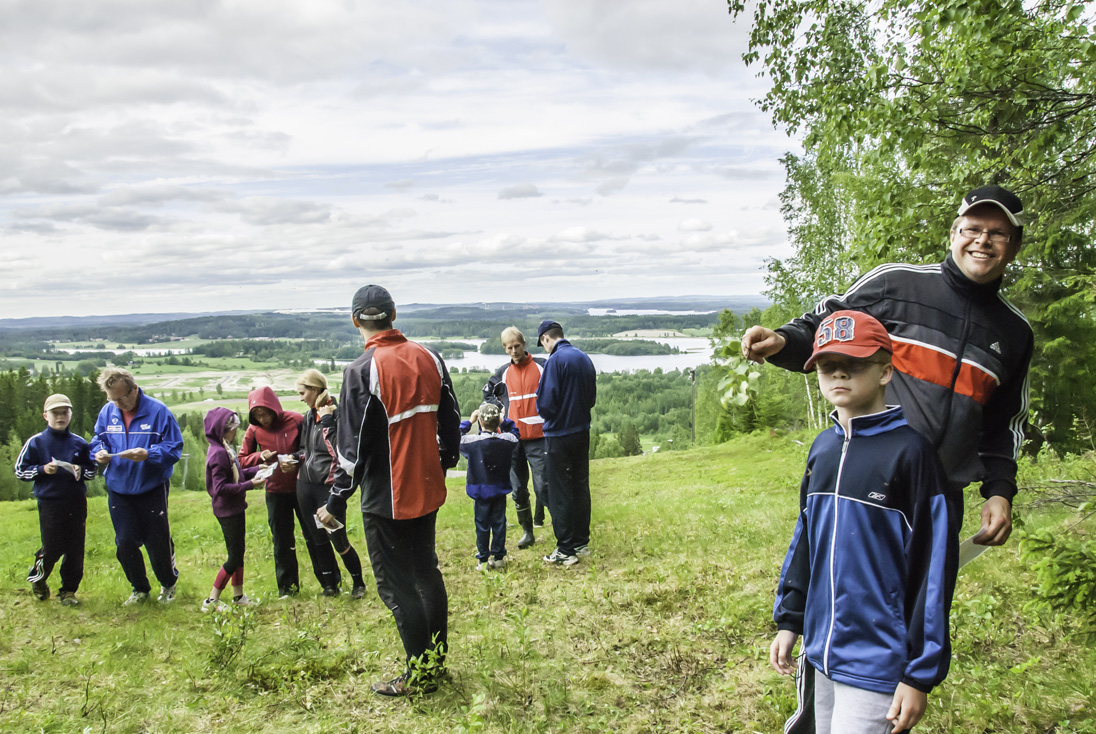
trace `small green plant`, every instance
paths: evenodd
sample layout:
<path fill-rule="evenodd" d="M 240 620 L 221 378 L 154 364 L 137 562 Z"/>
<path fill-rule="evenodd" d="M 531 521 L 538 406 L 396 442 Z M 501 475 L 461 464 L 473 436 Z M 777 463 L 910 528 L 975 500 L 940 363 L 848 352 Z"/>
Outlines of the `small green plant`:
<path fill-rule="evenodd" d="M 733 405 L 741 407 L 747 404 L 752 397 L 757 395 L 760 372 L 756 364 L 743 357 L 741 339 L 728 339 L 714 355 L 727 366 L 729 373 L 719 382 L 718 387 L 721 392 L 720 400 L 724 408 L 729 408 Z"/>
<path fill-rule="evenodd" d="M 1074 535 L 1058 533 L 1048 529 L 1040 530 L 1030 530 L 1022 529 L 1021 534 L 1021 558 L 1029 561 L 1038 581 L 1038 586 L 1035 591 L 1036 599 L 1030 603 L 1033 607 L 1075 614 L 1089 634 L 1096 634 L 1096 544 Z"/>
<path fill-rule="evenodd" d="M 471 703 L 467 705 L 461 706 L 461 710 L 465 715 L 464 721 L 458 722 L 453 731 L 459 734 L 471 734 L 474 732 L 480 732 L 485 730 L 486 694 L 484 693 L 478 693 L 473 696 Z"/>
<path fill-rule="evenodd" d="M 218 671 L 225 669 L 241 654 L 249 634 L 255 626 L 256 621 L 255 616 L 250 607 L 238 607 L 224 611 L 215 611 L 212 616 L 213 624 L 213 644 L 209 657 L 209 666 Z"/>

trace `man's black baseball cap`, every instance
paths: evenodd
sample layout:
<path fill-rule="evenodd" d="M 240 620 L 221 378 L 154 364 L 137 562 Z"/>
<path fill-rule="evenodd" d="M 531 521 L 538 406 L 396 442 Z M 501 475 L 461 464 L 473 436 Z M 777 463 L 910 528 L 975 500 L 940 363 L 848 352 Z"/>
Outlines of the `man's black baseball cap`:
<path fill-rule="evenodd" d="M 554 328 L 559 328 L 562 332 L 562 327 L 558 322 L 548 319 L 543 321 L 542 321 L 538 328 L 538 337 L 537 342 L 540 346 L 542 336 L 548 331 Z"/>
<path fill-rule="evenodd" d="M 371 284 L 361 287 L 355 294 L 352 301 L 352 316 L 359 321 L 376 321 L 390 317 L 395 309 L 395 304 L 389 292 L 382 286 Z M 362 312 L 374 308 L 379 309 L 379 314 L 363 314 Z"/>
<path fill-rule="evenodd" d="M 978 188 L 972 191 L 965 196 L 958 211 L 959 216 L 965 214 L 971 207 L 987 204 L 995 205 L 1003 211 L 1014 226 L 1019 227 L 1024 227 L 1024 216 L 1023 205 L 1019 197 L 1010 191 L 996 185 L 991 185 Z"/>

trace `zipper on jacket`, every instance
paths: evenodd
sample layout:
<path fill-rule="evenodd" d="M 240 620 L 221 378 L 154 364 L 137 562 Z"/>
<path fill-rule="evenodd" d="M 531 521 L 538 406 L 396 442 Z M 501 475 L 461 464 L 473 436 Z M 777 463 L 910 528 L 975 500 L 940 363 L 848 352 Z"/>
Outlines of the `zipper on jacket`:
<path fill-rule="evenodd" d="M 835 622 L 835 606 L 836 608 L 834 565 L 838 526 L 838 509 L 840 493 L 840 484 L 843 472 L 844 463 L 852 432 L 852 420 L 850 417 L 845 433 L 834 490 L 833 511 L 833 529 L 829 554 L 830 596 L 830 624 L 824 648 L 823 663 L 823 671 L 825 675 L 829 676 L 828 662 Z"/>
<path fill-rule="evenodd" d="M 939 451 L 949 426 L 955 395 L 955 388 L 961 371 L 966 348 L 970 337 L 971 323 L 971 300 L 968 296 L 964 303 L 963 326 L 961 331 L 959 347 L 956 354 L 956 361 L 949 387 L 948 396 L 942 423 L 940 427 L 940 432 L 933 443 L 934 450 Z"/>

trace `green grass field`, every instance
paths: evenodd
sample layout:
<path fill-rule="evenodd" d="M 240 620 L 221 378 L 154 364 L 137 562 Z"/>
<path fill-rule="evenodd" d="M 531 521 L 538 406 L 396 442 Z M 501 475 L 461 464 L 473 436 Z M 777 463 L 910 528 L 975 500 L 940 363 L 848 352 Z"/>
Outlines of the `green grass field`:
<path fill-rule="evenodd" d="M 169 607 L 121 608 L 129 590 L 115 559 L 105 499 L 91 499 L 86 574 L 77 609 L 34 600 L 24 579 L 39 538 L 34 502 L 5 503 L 0 530 L 0 730 L 7 732 L 642 732 L 778 732 L 795 699 L 791 679 L 779 677 L 767 664 L 773 589 L 796 513 L 798 484 L 808 436 L 791 437 L 752 436 L 721 446 L 593 463 L 593 556 L 571 569 L 546 568 L 539 558 L 551 548 L 551 528 L 540 529 L 534 549 L 518 551 L 511 533 L 511 566 L 501 572 L 475 572 L 472 506 L 456 476 L 439 517 L 438 551 L 450 596 L 450 677 L 437 694 L 418 700 L 389 700 L 370 693 L 369 683 L 399 672 L 401 651 L 394 623 L 371 587 L 364 601 L 322 598 L 299 545 L 304 591 L 294 601 L 275 601 L 271 551 L 261 493 L 255 493 L 248 513 L 247 592 L 262 601 L 252 610 L 204 616 L 198 609 L 224 556 L 223 542 L 205 493 L 173 493 L 170 510 L 181 576 L 179 601 Z M 1096 732 L 1096 653 L 1069 616 L 1045 617 L 1029 607 L 1034 582 L 1014 542 L 990 551 L 961 572 L 953 614 L 954 658 L 950 678 L 932 697 L 920 732 Z M 1060 527 L 1067 517 L 1062 512 L 1021 508 L 1031 526 Z M 978 504 L 970 498 L 965 530 L 975 527 Z M 364 553 L 359 522 L 352 522 L 354 544 Z M 1025 470 L 1028 481 L 1052 469 Z"/>

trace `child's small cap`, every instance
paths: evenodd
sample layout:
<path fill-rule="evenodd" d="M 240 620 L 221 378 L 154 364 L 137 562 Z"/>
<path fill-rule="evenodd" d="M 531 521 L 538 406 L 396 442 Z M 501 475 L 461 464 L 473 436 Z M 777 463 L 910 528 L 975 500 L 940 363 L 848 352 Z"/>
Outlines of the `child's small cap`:
<path fill-rule="evenodd" d="M 866 313 L 848 310 L 832 313 L 822 321 L 816 331 L 813 354 L 803 367 L 808 371 L 812 370 L 816 359 L 823 354 L 839 354 L 856 358 L 867 358 L 881 349 L 889 353 L 893 352 L 891 340 L 887 331 L 877 319 Z"/>
<path fill-rule="evenodd" d="M 72 404 L 67 396 L 63 394 L 52 394 L 46 398 L 43 411 L 48 412 L 55 409 L 67 407 L 72 409 Z"/>
<path fill-rule="evenodd" d="M 490 421 L 499 419 L 501 416 L 501 410 L 498 405 L 485 402 L 479 406 L 478 412 L 480 420 L 485 420 Z"/>

